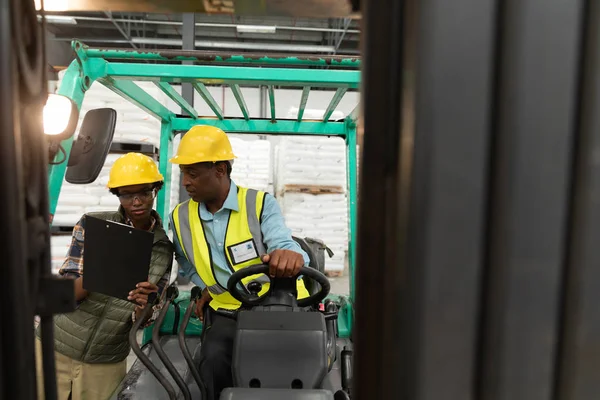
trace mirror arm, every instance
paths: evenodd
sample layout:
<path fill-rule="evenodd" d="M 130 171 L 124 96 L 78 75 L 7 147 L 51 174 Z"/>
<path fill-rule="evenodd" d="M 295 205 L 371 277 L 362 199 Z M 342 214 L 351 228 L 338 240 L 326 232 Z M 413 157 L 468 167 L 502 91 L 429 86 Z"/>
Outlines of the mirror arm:
<path fill-rule="evenodd" d="M 48 162 L 49 164 L 54 165 L 61 164 L 66 161 L 67 155 L 66 157 L 66 153 L 59 140 L 49 140 L 48 145 Z M 54 161 L 59 151 L 63 153 L 63 157 L 62 159 L 58 161 Z"/>

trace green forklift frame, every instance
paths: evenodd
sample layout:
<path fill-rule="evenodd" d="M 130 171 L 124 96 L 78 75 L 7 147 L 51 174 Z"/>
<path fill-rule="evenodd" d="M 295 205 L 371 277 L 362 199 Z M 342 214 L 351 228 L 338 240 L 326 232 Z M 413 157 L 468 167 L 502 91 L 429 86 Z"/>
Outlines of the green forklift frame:
<path fill-rule="evenodd" d="M 358 89 L 360 81 L 359 58 L 310 56 L 227 54 L 193 51 L 138 51 L 90 48 L 79 41 L 73 41 L 71 46 L 77 56 L 66 71 L 57 94 L 71 98 L 80 110 L 86 91 L 97 81 L 162 122 L 159 155 L 159 169 L 165 178 L 164 190 L 160 191 L 157 200 L 157 210 L 162 217 L 164 226 L 168 229 L 168 216 L 170 211 L 171 165 L 168 161 L 172 152 L 172 141 L 176 134 L 185 132 L 195 125 L 210 125 L 218 127 L 228 133 L 274 135 L 312 135 L 343 138 L 346 144 L 349 211 L 349 246 L 348 251 L 350 282 L 350 296 L 332 295 L 340 305 L 338 324 L 339 337 L 350 337 L 353 319 L 354 279 L 356 256 L 357 187 L 357 150 L 356 119 L 358 106 L 342 121 L 328 121 L 348 89 Z M 278 118 L 276 114 L 274 86 L 303 87 L 297 119 L 293 120 Z M 270 103 L 270 119 L 251 118 L 239 86 L 267 86 Z M 302 119 L 311 88 L 328 88 L 336 90 L 321 121 L 310 121 Z M 227 118 L 205 85 L 224 85 L 230 87 L 244 118 Z M 216 116 L 201 117 L 190 103 L 175 91 L 171 83 L 190 83 Z M 49 170 L 49 191 L 50 215 L 54 215 L 67 167 L 67 161 L 51 166 Z M 185 115 L 176 114 L 161 104 L 133 81 L 151 81 L 184 111 Z M 168 318 L 161 328 L 162 332 L 171 332 L 176 318 Z M 74 139 L 70 138 L 61 143 L 68 159 Z M 188 332 L 195 334 L 200 330 L 201 324 L 190 321 Z M 183 293 L 178 300 L 183 308 L 188 305 L 189 293 Z M 205 65 L 180 65 L 172 62 L 191 61 Z M 148 329 L 144 336 L 144 343 L 150 338 Z M 328 68 L 309 69 L 309 65 Z"/>

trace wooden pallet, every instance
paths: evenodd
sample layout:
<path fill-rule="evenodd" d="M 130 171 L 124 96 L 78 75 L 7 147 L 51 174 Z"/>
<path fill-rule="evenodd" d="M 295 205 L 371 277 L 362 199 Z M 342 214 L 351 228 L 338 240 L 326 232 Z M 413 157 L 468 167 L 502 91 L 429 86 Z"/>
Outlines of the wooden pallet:
<path fill-rule="evenodd" d="M 204 0 L 203 3 L 205 9 L 207 13 L 229 13 L 233 14 L 235 12 L 234 1 L 232 0 Z"/>
<path fill-rule="evenodd" d="M 341 186 L 335 186 L 313 185 L 307 185 L 291 184 L 284 186 L 284 191 L 292 193 L 304 193 L 317 195 L 320 194 L 343 194 L 345 189 Z"/>

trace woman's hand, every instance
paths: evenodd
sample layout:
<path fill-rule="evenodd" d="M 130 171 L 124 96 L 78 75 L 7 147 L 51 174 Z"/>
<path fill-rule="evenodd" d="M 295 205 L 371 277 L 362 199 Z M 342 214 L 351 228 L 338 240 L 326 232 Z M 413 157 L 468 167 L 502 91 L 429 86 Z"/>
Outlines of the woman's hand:
<path fill-rule="evenodd" d="M 136 285 L 136 289 L 129 292 L 128 300 L 135 302 L 140 308 L 144 308 L 148 301 L 148 295 L 158 291 L 158 287 L 156 285 L 149 282 L 141 282 Z"/>

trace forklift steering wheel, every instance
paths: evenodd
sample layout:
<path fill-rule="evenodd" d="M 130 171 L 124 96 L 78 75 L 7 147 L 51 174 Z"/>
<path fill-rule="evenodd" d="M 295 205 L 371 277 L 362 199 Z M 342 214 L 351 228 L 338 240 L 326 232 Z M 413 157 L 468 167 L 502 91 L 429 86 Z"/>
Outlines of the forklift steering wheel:
<path fill-rule="evenodd" d="M 227 288 L 230 293 L 236 300 L 240 301 L 243 305 L 250 306 L 264 305 L 268 299 L 274 300 L 274 304 L 289 305 L 291 306 L 306 307 L 316 304 L 323 300 L 330 293 L 330 284 L 328 278 L 320 272 L 312 268 L 302 267 L 298 274 L 292 277 L 286 278 L 271 278 L 269 275 L 269 266 L 265 264 L 255 265 L 244 268 L 232 274 L 228 281 Z M 241 291 L 238 284 L 245 278 L 257 274 L 265 274 L 270 280 L 270 286 L 268 291 L 260 297 L 256 294 L 249 294 Z M 306 298 L 296 300 L 296 298 L 288 295 L 296 290 L 296 285 L 297 277 L 301 275 L 305 276 L 317 282 L 320 286 L 320 291 Z M 282 293 L 286 294 L 286 296 L 277 296 Z M 277 299 L 283 300 L 280 304 Z"/>

